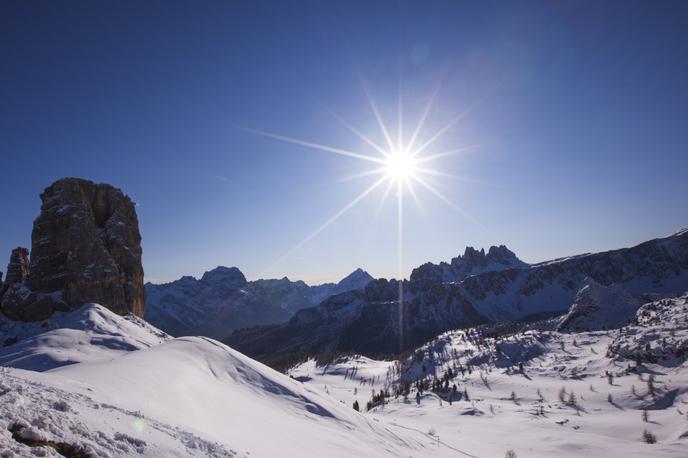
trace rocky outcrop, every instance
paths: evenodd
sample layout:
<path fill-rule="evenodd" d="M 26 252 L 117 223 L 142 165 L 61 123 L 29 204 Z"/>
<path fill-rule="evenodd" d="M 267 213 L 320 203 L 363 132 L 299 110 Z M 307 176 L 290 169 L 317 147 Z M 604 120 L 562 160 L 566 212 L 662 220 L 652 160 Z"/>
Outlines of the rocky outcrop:
<path fill-rule="evenodd" d="M 9 286 L 14 283 L 27 283 L 29 276 L 29 252 L 28 248 L 18 247 L 12 251 L 7 269 L 7 273 L 4 285 Z"/>
<path fill-rule="evenodd" d="M 639 299 L 617 284 L 606 286 L 601 285 L 591 278 L 585 278 L 583 287 L 578 291 L 570 309 L 561 319 L 557 330 L 561 332 L 575 332 L 594 331 L 619 328 L 626 324 L 635 317 L 637 311 L 641 304 Z"/>
<path fill-rule="evenodd" d="M 89 302 L 96 302 L 121 315 L 132 313 L 143 317 L 146 302 L 143 278 L 141 240 L 134 204 L 122 191 L 108 184 L 97 184 L 83 179 L 65 178 L 54 183 L 41 194 L 42 203 L 40 216 L 34 221 L 29 280 L 20 287 L 9 289 L 2 300 L 2 312 L 12 318 L 26 320 L 41 320 L 56 310 L 71 310 Z"/>
<path fill-rule="evenodd" d="M 413 270 L 410 277 L 410 281 L 429 285 L 440 282 L 456 282 L 461 281 L 470 276 L 487 272 L 528 267 L 528 264 L 522 261 L 504 245 L 490 247 L 487 253 L 482 249 L 478 251 L 472 247 L 466 247 L 463 256 L 460 255 L 452 259 L 450 263 L 442 262 L 438 264 L 427 263 Z"/>

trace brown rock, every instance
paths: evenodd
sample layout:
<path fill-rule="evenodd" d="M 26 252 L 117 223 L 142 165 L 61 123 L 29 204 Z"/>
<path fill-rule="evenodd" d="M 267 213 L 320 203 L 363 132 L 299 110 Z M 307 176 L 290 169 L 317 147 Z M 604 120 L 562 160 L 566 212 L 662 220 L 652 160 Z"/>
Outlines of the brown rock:
<path fill-rule="evenodd" d="M 62 300 L 59 292 L 53 294 L 32 291 L 27 285 L 18 282 L 9 286 L 2 298 L 2 313 L 15 320 L 30 321 L 44 320 L 48 318 L 56 311 L 69 311 L 71 307 Z"/>
<path fill-rule="evenodd" d="M 7 269 L 7 273 L 5 281 L 5 286 L 7 287 L 15 282 L 26 283 L 29 277 L 29 252 L 28 248 L 18 247 L 12 251 Z"/>
<path fill-rule="evenodd" d="M 52 184 L 41 195 L 42 200 L 41 215 L 35 220 L 32 236 L 31 274 L 29 284 L 33 290 L 49 293 L 62 290 L 64 301 L 72 307 L 77 307 L 87 302 L 96 302 L 119 314 L 133 313 L 143 317 L 146 302 L 141 259 L 141 240 L 135 208 L 130 198 L 120 190 L 108 184 L 96 184 L 90 181 L 67 177 Z"/>

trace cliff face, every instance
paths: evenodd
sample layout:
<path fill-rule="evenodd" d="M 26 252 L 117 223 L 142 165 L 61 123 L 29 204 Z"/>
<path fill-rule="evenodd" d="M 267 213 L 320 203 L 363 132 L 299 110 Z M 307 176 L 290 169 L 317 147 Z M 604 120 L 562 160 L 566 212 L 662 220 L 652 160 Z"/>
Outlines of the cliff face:
<path fill-rule="evenodd" d="M 12 250 L 9 263 L 7 267 L 7 272 L 5 281 L 5 285 L 8 286 L 16 282 L 23 283 L 28 280 L 29 272 L 29 252 L 28 248 L 18 247 Z"/>
<path fill-rule="evenodd" d="M 146 299 L 143 278 L 141 240 L 134 204 L 122 191 L 108 184 L 97 184 L 83 179 L 65 178 L 50 185 L 41 195 L 41 213 L 34 222 L 30 265 L 28 279 L 14 284 L 2 299 L 2 311 L 9 317 L 28 321 L 44 319 L 56 310 L 70 310 L 89 302 L 96 302 L 119 314 L 133 313 L 142 317 L 145 311 Z"/>

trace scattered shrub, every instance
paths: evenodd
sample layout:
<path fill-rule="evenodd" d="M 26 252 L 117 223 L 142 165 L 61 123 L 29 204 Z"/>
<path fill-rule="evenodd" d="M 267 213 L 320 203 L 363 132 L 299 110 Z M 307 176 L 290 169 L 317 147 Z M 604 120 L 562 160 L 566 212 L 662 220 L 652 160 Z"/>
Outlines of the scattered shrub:
<path fill-rule="evenodd" d="M 651 444 L 655 444 L 657 441 L 656 436 L 647 430 L 644 430 L 643 434 L 642 435 L 642 440 L 646 443 Z"/>

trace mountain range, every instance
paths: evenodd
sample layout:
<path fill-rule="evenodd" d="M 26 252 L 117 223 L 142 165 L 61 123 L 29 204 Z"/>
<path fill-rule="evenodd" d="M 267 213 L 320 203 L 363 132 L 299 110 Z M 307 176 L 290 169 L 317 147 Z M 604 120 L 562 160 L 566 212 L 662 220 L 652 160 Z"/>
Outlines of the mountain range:
<path fill-rule="evenodd" d="M 332 296 L 317 306 L 300 310 L 285 323 L 236 331 L 224 342 L 248 355 L 277 366 L 307 355 L 325 352 L 352 352 L 372 356 L 399 354 L 444 331 L 477 324 L 532 319 L 566 313 L 585 282 L 593 281 L 604 286 L 612 285 L 638 296 L 652 293 L 669 294 L 683 292 L 688 284 L 688 230 L 682 230 L 670 236 L 645 242 L 633 247 L 592 254 L 586 254 L 530 265 L 522 262 L 504 247 L 493 247 L 487 252 L 468 249 L 464 255 L 441 265 L 426 264 L 414 270 L 409 281 L 402 282 L 404 295 L 401 306 L 398 299 L 399 283 L 395 280 L 378 279 L 368 284 L 365 289 Z"/>
<path fill-rule="evenodd" d="M 233 330 L 263 324 L 272 324 L 287 321 L 299 310 L 316 305 L 332 295 L 364 288 L 374 278 L 359 268 L 337 283 L 329 283 L 311 286 L 302 281 L 292 281 L 285 277 L 281 279 L 261 279 L 249 282 L 238 268 L 221 266 L 207 272 L 199 279 L 187 276 L 166 284 L 145 283 L 148 300 L 145 317 L 150 323 L 174 336 L 191 335 L 201 335 L 216 338 L 226 338 Z"/>

